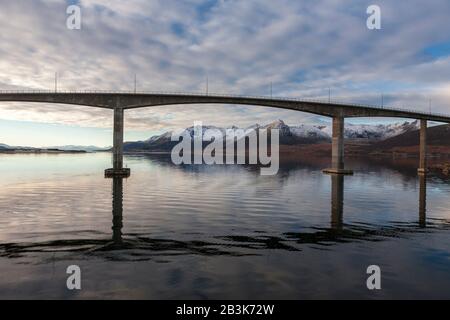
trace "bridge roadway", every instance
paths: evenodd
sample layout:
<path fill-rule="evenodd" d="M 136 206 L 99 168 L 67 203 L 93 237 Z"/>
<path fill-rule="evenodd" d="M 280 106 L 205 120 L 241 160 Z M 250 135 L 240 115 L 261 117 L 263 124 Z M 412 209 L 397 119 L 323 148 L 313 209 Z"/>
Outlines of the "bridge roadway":
<path fill-rule="evenodd" d="M 344 165 L 344 118 L 365 117 L 390 117 L 420 119 L 420 156 L 418 172 L 423 175 L 427 170 L 426 154 L 427 144 L 426 139 L 427 121 L 450 123 L 450 115 L 421 112 L 416 110 L 357 104 L 341 103 L 333 101 L 321 101 L 287 98 L 277 98 L 257 96 L 241 96 L 235 95 L 213 94 L 130 92 L 80 91 L 0 91 L 0 102 L 26 102 L 77 105 L 111 109 L 114 111 L 113 131 L 113 168 L 105 170 L 105 176 L 129 176 L 130 172 L 128 168 L 123 168 L 123 144 L 124 110 L 147 107 L 169 105 L 206 104 L 248 105 L 270 107 L 300 111 L 325 116 L 332 118 L 332 153 L 331 168 L 324 170 L 325 173 L 340 174 L 352 174 L 351 170 L 346 169 Z"/>

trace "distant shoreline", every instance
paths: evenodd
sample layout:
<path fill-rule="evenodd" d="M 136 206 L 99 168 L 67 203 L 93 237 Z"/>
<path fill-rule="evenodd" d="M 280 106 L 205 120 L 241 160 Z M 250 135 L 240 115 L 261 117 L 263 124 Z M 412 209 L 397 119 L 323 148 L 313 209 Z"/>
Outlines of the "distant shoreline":
<path fill-rule="evenodd" d="M 81 150 L 69 150 L 49 149 L 7 149 L 3 150 L 0 150 L 0 154 L 56 154 L 67 153 L 78 154 L 83 153 L 88 153 L 87 151 Z"/>
<path fill-rule="evenodd" d="M 352 159 L 369 159 L 375 161 L 399 161 L 408 167 L 414 167 L 417 161 L 418 155 L 418 146 L 414 146 L 405 148 L 394 148 L 386 150 L 376 150 L 374 153 L 364 147 L 368 146 L 354 144 L 350 143 L 346 143 L 346 158 Z M 322 144 L 309 144 L 292 146 L 284 145 L 280 145 L 280 151 L 281 161 L 286 162 L 292 161 L 297 162 L 301 159 L 305 163 L 311 162 L 315 164 L 322 163 L 324 167 L 329 161 L 331 154 L 331 144 L 324 143 Z M 428 155 L 429 162 L 428 167 L 430 171 L 447 177 L 450 176 L 450 148 L 446 146 L 429 146 Z M 111 150 L 100 150 L 96 151 L 74 150 L 46 149 L 0 149 L 0 155 L 17 154 L 32 154 L 36 155 L 43 154 L 74 154 L 111 153 Z M 149 156 L 153 155 L 158 156 L 170 156 L 172 152 L 163 150 L 132 150 L 124 152 L 124 155 Z"/>

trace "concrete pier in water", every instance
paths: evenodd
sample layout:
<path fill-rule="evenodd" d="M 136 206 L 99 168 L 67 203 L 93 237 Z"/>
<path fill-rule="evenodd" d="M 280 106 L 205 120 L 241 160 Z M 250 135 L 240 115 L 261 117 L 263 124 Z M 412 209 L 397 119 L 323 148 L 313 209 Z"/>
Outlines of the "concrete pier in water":
<path fill-rule="evenodd" d="M 427 163 L 427 120 L 421 120 L 420 123 L 420 134 L 419 159 L 420 157 L 419 164 L 418 173 L 421 174 L 426 174 L 428 170 Z"/>
<path fill-rule="evenodd" d="M 331 168 L 323 170 L 324 173 L 331 174 L 344 174 L 348 175 L 353 174 L 353 171 L 344 168 L 344 118 L 340 116 L 335 116 L 337 117 L 333 117 L 332 128 L 332 159 L 331 164 L 332 164 Z"/>
<path fill-rule="evenodd" d="M 130 177 L 130 168 L 123 168 L 123 149 L 124 127 L 124 109 L 120 107 L 114 108 L 113 133 L 113 168 L 107 169 L 105 171 L 105 177 Z"/>

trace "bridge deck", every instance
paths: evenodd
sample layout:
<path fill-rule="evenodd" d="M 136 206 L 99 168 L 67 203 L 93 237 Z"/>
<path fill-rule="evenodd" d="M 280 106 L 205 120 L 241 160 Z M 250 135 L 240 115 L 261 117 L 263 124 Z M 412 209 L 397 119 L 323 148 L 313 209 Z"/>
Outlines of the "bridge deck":
<path fill-rule="evenodd" d="M 400 108 L 353 103 L 341 102 L 333 100 L 327 101 L 293 98 L 287 98 L 260 96 L 248 96 L 227 94 L 170 92 L 150 92 L 116 91 L 40 91 L 0 91 L 0 101 L 15 102 L 32 102 L 82 105 L 109 109 L 120 108 L 127 109 L 166 105 L 201 104 L 237 104 L 263 106 L 294 110 L 332 117 L 394 117 L 419 119 L 450 123 L 450 115 L 446 114 L 422 112 L 411 108 Z"/>

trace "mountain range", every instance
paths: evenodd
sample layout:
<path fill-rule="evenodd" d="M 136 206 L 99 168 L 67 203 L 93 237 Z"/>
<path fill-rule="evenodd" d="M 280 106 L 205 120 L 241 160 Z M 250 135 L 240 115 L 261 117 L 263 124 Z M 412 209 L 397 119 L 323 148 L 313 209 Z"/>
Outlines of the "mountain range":
<path fill-rule="evenodd" d="M 392 149 L 398 147 L 418 147 L 419 143 L 419 134 L 418 130 L 413 130 L 402 133 L 401 135 L 396 135 L 382 141 L 377 141 L 373 143 L 373 149 L 385 150 Z M 428 127 L 427 132 L 427 142 L 428 146 L 433 146 L 450 147 L 450 124 L 440 125 Z"/>
<path fill-rule="evenodd" d="M 245 131 L 252 129 L 278 129 L 280 133 L 280 145 L 288 145 L 311 144 L 331 142 L 332 129 L 330 125 L 307 125 L 289 126 L 283 120 L 278 120 L 266 125 L 262 125 L 256 124 L 242 129 Z M 366 125 L 346 124 L 344 131 L 344 135 L 346 139 L 358 139 L 373 142 L 380 141 L 397 136 L 404 133 L 417 130 L 419 125 L 417 120 L 412 122 L 406 122 L 383 125 Z M 181 133 L 179 132 L 169 131 L 159 135 L 153 136 L 145 141 L 126 142 L 124 145 L 124 151 L 130 152 L 137 151 L 147 151 L 164 152 L 169 151 L 179 142 L 170 140 L 173 133 Z M 225 137 L 225 129 L 213 126 L 202 126 L 203 134 L 208 129 L 216 129 L 221 131 Z M 192 138 L 194 134 L 194 127 L 185 128 Z M 204 141 L 210 141 L 206 135 L 204 135 Z M 236 126 L 231 129 L 238 129 Z"/>
<path fill-rule="evenodd" d="M 367 125 L 346 124 L 344 130 L 344 135 L 347 141 L 363 142 L 374 150 L 384 150 L 396 147 L 418 145 L 418 131 L 419 125 L 418 121 L 409 121 L 391 124 Z M 242 129 L 246 130 L 253 129 L 257 130 L 262 129 L 279 129 L 280 135 L 280 145 L 290 146 L 297 145 L 310 145 L 331 142 L 331 136 L 332 130 L 331 125 L 288 125 L 281 119 L 265 125 L 256 124 Z M 177 132 L 169 131 L 162 134 L 153 136 L 147 140 L 141 141 L 128 142 L 124 143 L 124 152 L 169 152 L 179 142 L 170 140 L 173 133 L 181 133 L 184 129 Z M 105 148 L 90 146 L 70 145 L 39 148 L 16 146 L 11 146 L 0 143 L 0 151 L 7 152 L 17 150 L 33 151 L 34 150 L 59 150 L 64 152 L 79 151 L 90 152 L 111 150 L 111 147 Z M 450 146 L 450 125 L 428 127 L 428 139 L 430 145 L 435 145 Z M 208 129 L 215 129 L 221 131 L 225 137 L 226 129 L 213 126 L 202 126 L 203 134 Z M 191 138 L 194 134 L 194 127 L 190 127 L 185 130 L 190 133 Z M 204 141 L 210 141 L 209 137 L 204 134 Z M 231 129 L 238 129 L 234 125 Z"/>

